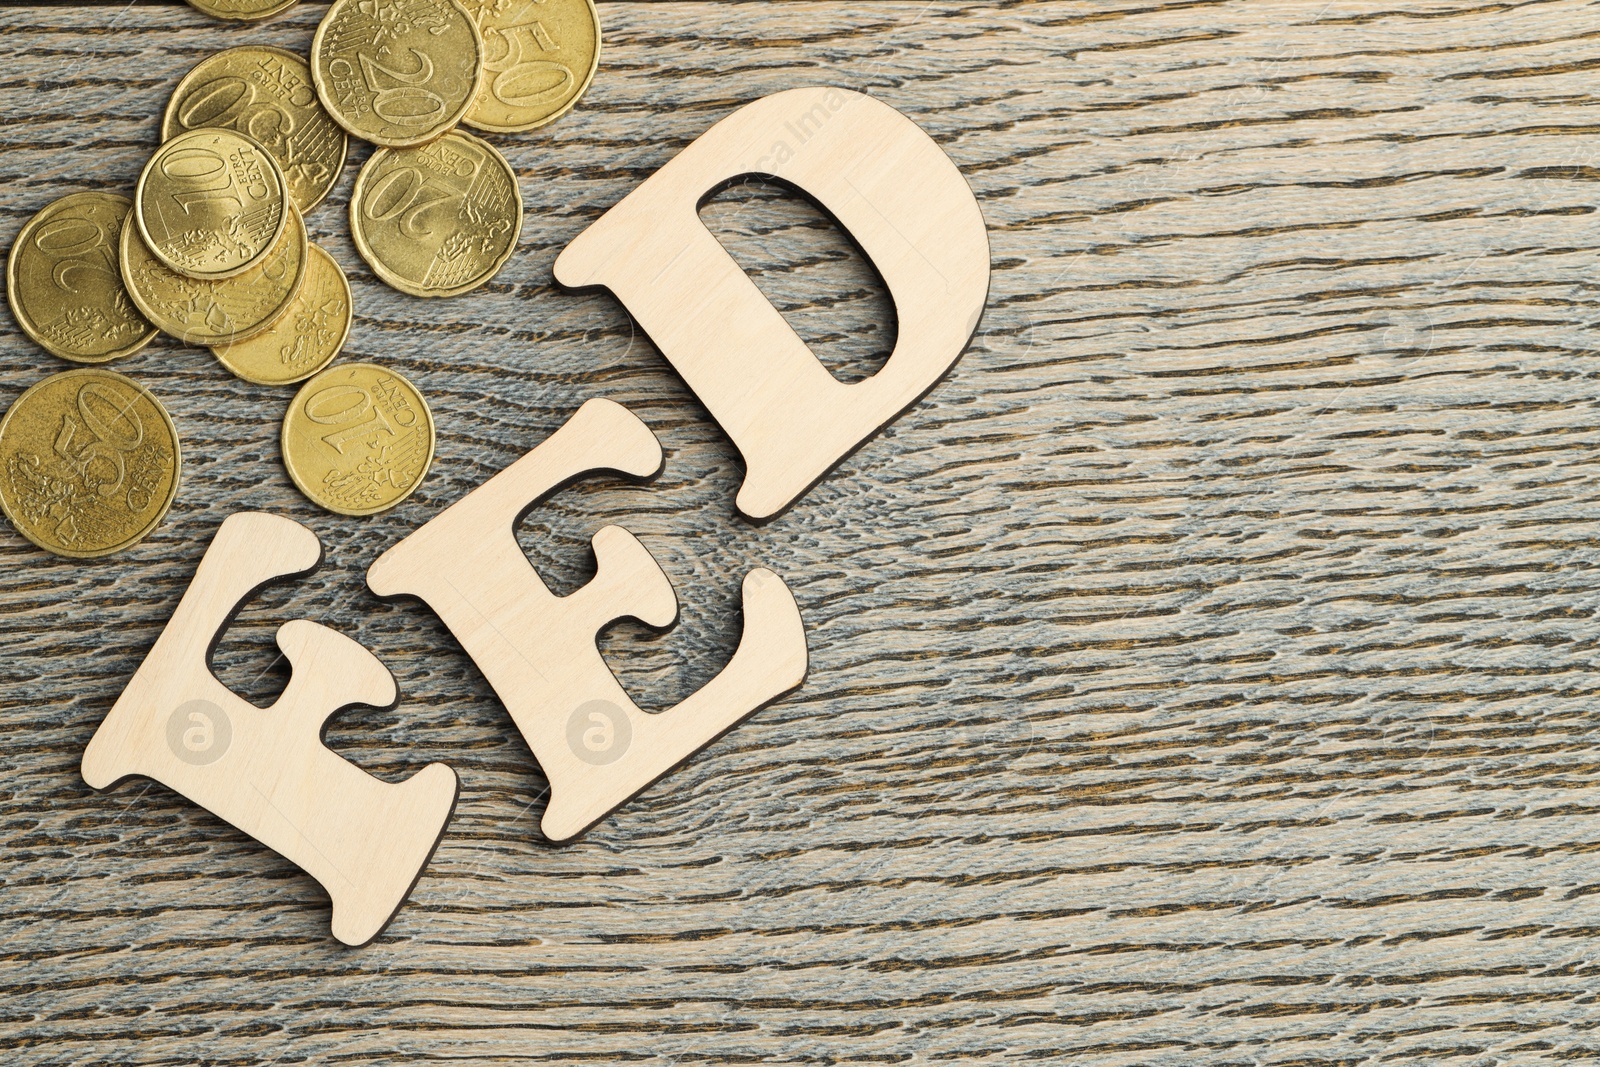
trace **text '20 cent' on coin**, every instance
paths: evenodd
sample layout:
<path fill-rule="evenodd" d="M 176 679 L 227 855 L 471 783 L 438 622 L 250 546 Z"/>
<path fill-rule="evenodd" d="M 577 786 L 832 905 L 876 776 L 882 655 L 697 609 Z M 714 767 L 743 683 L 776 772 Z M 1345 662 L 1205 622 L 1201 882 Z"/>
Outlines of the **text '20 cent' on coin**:
<path fill-rule="evenodd" d="M 349 133 L 385 147 L 406 147 L 429 142 L 457 124 L 472 102 L 483 70 L 483 42 L 472 19 L 456 0 L 334 0 L 313 37 L 310 66 L 317 91 L 326 109 Z"/>
<path fill-rule="evenodd" d="M 134 214 L 141 234 L 157 259 L 175 271 L 198 279 L 215 280 L 236 276 L 261 263 L 283 232 L 291 205 L 285 180 L 272 156 L 254 140 L 233 130 L 205 128 L 185 132 L 161 144 L 140 175 L 134 199 Z"/>
<path fill-rule="evenodd" d="M 415 149 L 378 149 L 361 169 L 352 192 L 350 210 L 352 237 L 358 251 L 383 281 L 401 291 L 420 297 L 451 296 L 473 289 L 493 277 L 515 249 L 524 215 L 515 173 L 501 154 L 481 139 L 460 131 L 454 131 L 434 142 Z"/>
<path fill-rule="evenodd" d="M 120 264 L 126 289 L 143 315 L 160 330 L 184 342 L 209 346 L 229 344 L 265 330 L 290 304 L 301 288 L 309 256 L 309 242 L 298 212 L 290 204 L 288 226 L 264 262 L 243 275 L 219 281 L 204 281 L 183 276 L 156 260 L 134 225 L 125 226 L 121 239 Z"/>
<path fill-rule="evenodd" d="M 600 23 L 592 0 L 461 0 L 476 22 L 484 42 L 484 75 L 473 103 L 462 121 L 468 126 L 492 132 L 522 132 L 545 125 L 569 111 L 589 87 L 598 64 L 601 47 Z"/>
<path fill-rule="evenodd" d="M 293 6 L 299 0 L 187 0 L 192 6 L 203 13 L 219 19 L 242 21 L 252 21 L 268 18 Z"/>
<path fill-rule="evenodd" d="M 337 356 L 348 335 L 352 320 L 351 294 L 345 275 L 333 257 L 319 246 L 312 244 L 303 284 L 298 295 L 285 312 L 261 333 L 233 344 L 211 348 L 220 363 L 237 377 L 257 384 L 278 385 L 300 381 L 321 370 Z"/>
<path fill-rule="evenodd" d="M 24 391 L 0 421 L 0 507 L 19 532 L 36 545 L 66 557 L 94 557 L 117 551 L 141 540 L 160 524 L 174 498 L 180 477 L 181 457 L 177 434 L 169 415 L 153 394 L 125 376 L 99 368 L 82 368 L 56 374 Z"/>
<path fill-rule="evenodd" d="M 247 135 L 262 145 L 280 166 L 295 206 L 305 213 L 322 201 L 335 184 L 343 168 L 349 143 L 345 131 L 332 120 L 318 100 L 307 62 L 298 55 L 277 47 L 246 45 L 212 55 L 191 69 L 175 89 L 162 118 L 162 137 L 164 142 L 188 130 L 225 127 Z"/>
<path fill-rule="evenodd" d="M 431 464 L 435 443 L 434 422 L 423 395 L 401 375 L 368 362 L 333 366 L 305 382 L 291 403 L 282 424 L 281 444 L 285 466 L 296 486 L 312 501 L 335 513 L 360 517 L 384 511 L 403 501 L 422 480 Z"/>
<path fill-rule="evenodd" d="M 147 345 L 157 330 L 142 317 L 124 289 L 118 264 L 119 239 L 133 205 L 127 198 L 97 191 L 69 195 L 46 206 L 22 227 L 7 262 L 7 297 L 21 329 L 54 355 L 79 362 L 97 363 L 132 354 Z"/>

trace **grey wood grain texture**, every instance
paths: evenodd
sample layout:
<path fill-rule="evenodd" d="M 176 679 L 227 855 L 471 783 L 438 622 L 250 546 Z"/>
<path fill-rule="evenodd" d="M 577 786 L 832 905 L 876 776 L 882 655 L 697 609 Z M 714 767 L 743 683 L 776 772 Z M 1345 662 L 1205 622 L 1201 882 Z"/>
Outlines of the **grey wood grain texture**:
<path fill-rule="evenodd" d="M 6 1064 L 646 1063 L 1507 1064 L 1600 1059 L 1593 988 L 1600 937 L 1596 612 L 1600 609 L 1594 268 L 1600 6 L 1567 2 L 1314 2 L 1045 5 L 606 3 L 604 65 L 583 105 L 548 131 L 495 139 L 519 171 L 528 215 L 519 252 L 493 285 L 455 301 L 416 301 L 385 290 L 353 253 L 342 209 L 362 150 L 310 227 L 351 273 L 359 315 L 347 353 L 397 366 L 430 396 L 441 434 L 435 471 L 411 501 L 375 520 L 328 517 L 297 496 L 277 459 L 277 423 L 290 393 L 233 381 L 206 352 L 163 340 L 119 366 L 163 397 L 184 436 L 186 481 L 165 527 L 126 555 L 88 564 L 57 560 L 1 533 L 0 1049 Z M 823 81 L 868 89 L 929 129 L 967 174 L 990 224 L 995 269 L 990 307 L 973 346 L 946 382 L 778 521 L 755 530 L 732 515 L 738 455 L 612 299 L 553 289 L 551 259 L 587 222 L 739 102 Z M 566 849 L 540 842 L 543 778 L 483 680 L 425 608 L 373 599 L 360 576 L 379 551 L 533 445 L 592 394 L 627 402 L 659 432 L 670 458 L 655 487 L 586 481 L 530 514 L 521 533 L 533 563 L 562 590 L 585 580 L 588 534 L 614 520 L 641 534 L 678 586 L 684 622 L 666 637 L 622 626 L 602 642 L 621 678 L 647 707 L 668 707 L 714 674 L 736 642 L 738 577 L 759 562 L 791 582 L 811 631 L 811 678 Z M 308 615 L 360 639 L 396 671 L 403 703 L 336 719 L 329 745 L 390 780 L 441 758 L 464 779 L 457 816 L 408 904 L 378 944 L 352 952 L 328 936 L 326 899 L 306 875 L 168 790 L 136 782 L 96 795 L 76 773 L 81 748 L 163 624 L 220 519 L 250 507 L 308 522 L 329 548 L 323 571 L 255 599 L 218 650 L 219 676 L 261 703 L 283 685 L 270 634 L 281 620 Z M 169 89 L 204 54 L 246 40 L 304 49 L 322 8 L 305 6 L 266 26 L 220 26 L 181 6 L 7 7 L 0 15 L 0 248 L 50 198 L 79 189 L 132 189 Z M 703 216 L 842 375 L 863 373 L 888 346 L 887 300 L 832 226 L 805 203 L 754 184 L 724 192 Z M 0 402 L 60 367 L 3 320 Z"/>

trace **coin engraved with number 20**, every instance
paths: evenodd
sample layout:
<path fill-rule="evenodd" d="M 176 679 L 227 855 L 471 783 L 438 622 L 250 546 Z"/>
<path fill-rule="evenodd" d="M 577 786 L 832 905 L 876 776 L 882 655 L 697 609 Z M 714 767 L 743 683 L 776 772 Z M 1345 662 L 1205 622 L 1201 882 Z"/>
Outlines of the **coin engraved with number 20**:
<path fill-rule="evenodd" d="M 473 20 L 456 0 L 335 0 L 318 27 L 311 47 L 311 70 L 318 94 L 330 115 L 350 133 L 382 146 L 403 147 L 427 143 L 457 124 L 472 103 L 483 69 L 483 43 Z"/>

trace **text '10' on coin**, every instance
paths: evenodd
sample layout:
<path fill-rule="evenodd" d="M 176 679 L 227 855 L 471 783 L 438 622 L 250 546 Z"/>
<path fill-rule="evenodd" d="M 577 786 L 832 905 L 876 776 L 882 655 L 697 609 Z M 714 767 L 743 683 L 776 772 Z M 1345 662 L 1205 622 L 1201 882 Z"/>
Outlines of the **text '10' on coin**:
<path fill-rule="evenodd" d="M 522 132 L 545 125 L 569 111 L 590 85 L 599 60 L 601 39 L 599 19 L 592 0 L 461 0 L 476 22 L 484 43 L 484 75 L 472 105 L 462 121 L 467 125 L 490 132 Z"/>
<path fill-rule="evenodd" d="M 307 62 L 298 55 L 277 47 L 250 45 L 229 49 L 206 58 L 190 70 L 175 89 L 163 116 L 162 137 L 165 141 L 191 129 L 226 128 L 245 134 L 263 146 L 278 163 L 295 206 L 307 213 L 327 196 L 343 170 L 348 144 L 346 133 L 331 119 L 318 100 Z"/>
<path fill-rule="evenodd" d="M 490 145 L 466 132 L 454 131 L 421 148 L 377 150 L 360 170 L 349 206 L 352 237 L 358 251 L 383 281 L 400 291 L 423 297 L 450 296 L 471 290 L 493 277 L 510 256 L 520 235 L 523 213 L 517 179 L 508 162 Z"/>
<path fill-rule="evenodd" d="M 352 298 L 344 273 L 331 255 L 312 243 L 303 283 L 298 295 L 283 314 L 261 333 L 233 344 L 211 348 L 220 363 L 237 377 L 257 384 L 278 385 L 300 381 L 321 370 L 336 357 L 347 338 L 352 320 Z"/>
<path fill-rule="evenodd" d="M 0 506 L 19 533 L 38 546 L 63 556 L 83 558 L 104 555 L 133 545 L 157 527 L 172 502 L 180 479 L 181 458 L 177 433 L 165 409 L 151 393 L 125 376 L 100 368 L 82 368 L 53 375 L 23 392 L 0 421 Z"/>
<path fill-rule="evenodd" d="M 430 408 L 419 391 L 401 375 L 371 363 L 331 366 L 305 383 L 292 401 L 282 423 L 281 444 L 285 466 L 296 486 L 312 501 L 335 513 L 356 516 L 375 514 L 400 504 L 420 483 L 431 464 L 436 441 Z"/>
<path fill-rule="evenodd" d="M 457 124 L 472 103 L 483 69 L 483 42 L 472 19 L 456 0 L 334 0 L 313 37 L 310 66 L 317 91 L 328 113 L 351 134 L 385 147 L 406 147 L 429 142 Z"/>
<path fill-rule="evenodd" d="M 117 261 L 121 231 L 129 220 L 132 202 L 121 196 L 98 192 L 81 192 L 64 197 L 43 208 L 22 227 L 7 262 L 7 297 L 21 329 L 50 352 L 62 358 L 87 363 L 103 362 L 137 352 L 154 337 L 156 329 L 142 317 L 124 288 Z"/>
<path fill-rule="evenodd" d="M 242 21 L 253 21 L 267 18 L 293 6 L 299 0 L 187 0 L 192 6 L 203 13 L 219 19 Z"/>
<path fill-rule="evenodd" d="M 162 143 L 141 174 L 135 193 L 135 217 L 142 235 L 155 257 L 175 271 L 204 281 L 234 277 L 261 263 L 283 232 L 291 205 L 284 176 L 268 152 L 253 140 L 231 129 L 190 130 Z"/>
<path fill-rule="evenodd" d="M 210 346 L 230 344 L 265 330 L 290 304 L 301 289 L 309 256 L 309 240 L 298 212 L 290 204 L 288 226 L 264 262 L 243 275 L 219 281 L 194 280 L 169 269 L 152 255 L 135 226 L 126 226 L 121 238 L 120 261 L 124 283 L 139 310 L 160 330 L 187 343 Z"/>

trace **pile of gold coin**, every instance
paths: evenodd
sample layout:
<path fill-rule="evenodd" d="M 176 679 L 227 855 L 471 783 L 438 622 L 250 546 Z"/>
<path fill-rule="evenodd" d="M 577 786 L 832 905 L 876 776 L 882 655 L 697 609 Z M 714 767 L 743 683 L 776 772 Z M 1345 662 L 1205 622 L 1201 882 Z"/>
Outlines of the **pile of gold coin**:
<path fill-rule="evenodd" d="M 434 423 L 423 395 L 399 373 L 365 362 L 333 366 L 353 324 L 351 289 L 336 258 L 310 241 L 303 217 L 328 197 L 344 169 L 350 134 L 379 146 L 359 170 L 348 206 L 353 244 L 379 280 L 414 296 L 449 297 L 482 286 L 508 261 L 519 237 L 524 212 L 515 173 L 497 149 L 458 125 L 494 134 L 533 130 L 567 113 L 587 88 L 598 64 L 601 29 L 591 0 L 334 0 L 316 32 L 308 59 L 277 47 L 244 45 L 205 58 L 179 82 L 162 117 L 161 141 L 129 197 L 100 192 L 74 193 L 44 207 L 21 229 L 7 261 L 7 297 L 20 327 L 53 356 L 96 365 L 139 353 L 158 332 L 211 350 L 223 367 L 245 381 L 268 386 L 304 382 L 282 421 L 281 448 L 290 479 L 313 502 L 337 514 L 369 515 L 394 507 L 421 482 L 434 456 Z M 0 420 L 0 507 L 23 536 L 51 552 L 79 558 L 110 554 L 135 544 L 160 524 L 177 491 L 182 455 L 175 426 L 157 397 L 125 375 L 95 366 L 54 374 L 24 392 Z M 255 20 L 286 10 L 295 0 L 190 0 L 196 8 L 222 19 Z"/>

